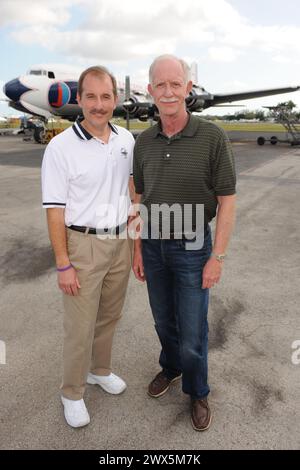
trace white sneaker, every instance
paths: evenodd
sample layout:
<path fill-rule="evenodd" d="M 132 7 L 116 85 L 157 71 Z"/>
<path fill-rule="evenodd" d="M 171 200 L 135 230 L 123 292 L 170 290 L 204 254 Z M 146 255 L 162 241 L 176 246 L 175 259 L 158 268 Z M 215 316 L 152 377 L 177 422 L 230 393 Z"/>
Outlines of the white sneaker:
<path fill-rule="evenodd" d="M 85 426 L 90 423 L 90 417 L 86 407 L 83 399 L 79 400 L 71 400 L 61 396 L 61 400 L 64 407 L 64 415 L 67 422 L 70 426 L 76 428 Z"/>
<path fill-rule="evenodd" d="M 126 383 L 120 378 L 111 372 L 110 375 L 106 376 L 100 376 L 89 373 L 87 379 L 87 383 L 90 384 L 96 384 L 103 388 L 105 391 L 111 394 L 119 394 L 123 392 L 126 388 Z"/>

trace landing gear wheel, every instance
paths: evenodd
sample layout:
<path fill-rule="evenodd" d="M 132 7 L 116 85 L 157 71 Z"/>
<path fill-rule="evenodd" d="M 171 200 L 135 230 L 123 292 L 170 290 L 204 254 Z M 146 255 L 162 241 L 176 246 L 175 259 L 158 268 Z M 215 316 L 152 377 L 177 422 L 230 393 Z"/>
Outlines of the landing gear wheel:
<path fill-rule="evenodd" d="M 38 143 L 42 143 L 44 142 L 45 134 L 45 129 L 43 127 L 39 126 L 36 126 L 34 130 L 34 140 Z"/>
<path fill-rule="evenodd" d="M 262 137 L 258 137 L 257 140 L 257 144 L 261 146 L 265 144 L 265 138 L 261 136 Z"/>
<path fill-rule="evenodd" d="M 272 145 L 276 145 L 278 141 L 278 140 L 277 136 L 273 136 L 270 138 L 270 142 Z"/>

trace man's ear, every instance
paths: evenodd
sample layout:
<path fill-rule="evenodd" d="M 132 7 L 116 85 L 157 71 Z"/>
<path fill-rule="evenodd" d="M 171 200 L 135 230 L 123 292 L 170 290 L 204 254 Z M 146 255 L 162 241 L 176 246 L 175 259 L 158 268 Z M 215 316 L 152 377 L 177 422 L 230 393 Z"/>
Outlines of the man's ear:
<path fill-rule="evenodd" d="M 151 96 L 153 96 L 153 88 L 151 84 L 148 84 L 147 89 Z"/>
<path fill-rule="evenodd" d="M 81 102 L 80 97 L 78 93 L 78 91 L 76 95 L 76 99 L 77 101 L 79 106 L 81 107 L 80 102 Z"/>
<path fill-rule="evenodd" d="M 114 95 L 114 108 L 113 109 L 115 110 L 117 106 L 118 100 L 119 99 L 118 95 Z"/>
<path fill-rule="evenodd" d="M 193 82 L 191 81 L 192 80 L 188 81 L 186 89 L 187 91 L 187 96 L 191 91 L 193 86 Z"/>

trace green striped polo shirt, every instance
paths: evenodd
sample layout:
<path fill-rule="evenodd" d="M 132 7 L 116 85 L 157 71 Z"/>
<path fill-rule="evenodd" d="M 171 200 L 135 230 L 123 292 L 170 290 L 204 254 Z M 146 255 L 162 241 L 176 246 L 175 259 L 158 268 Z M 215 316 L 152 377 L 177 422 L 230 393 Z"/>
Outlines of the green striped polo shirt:
<path fill-rule="evenodd" d="M 213 123 L 197 116 L 190 114 L 188 122 L 182 131 L 171 137 L 166 136 L 162 131 L 160 122 L 141 133 L 137 139 L 134 150 L 134 161 L 133 168 L 135 188 L 137 193 L 142 195 L 142 202 L 151 213 L 151 204 L 166 204 L 170 206 L 177 203 L 181 205 L 188 204 L 195 208 L 195 204 L 204 204 L 205 225 L 211 221 L 216 214 L 217 204 L 217 196 L 235 195 L 236 178 L 235 174 L 234 159 L 229 139 L 223 130 Z M 195 221 L 195 213 L 193 209 L 193 226 Z"/>

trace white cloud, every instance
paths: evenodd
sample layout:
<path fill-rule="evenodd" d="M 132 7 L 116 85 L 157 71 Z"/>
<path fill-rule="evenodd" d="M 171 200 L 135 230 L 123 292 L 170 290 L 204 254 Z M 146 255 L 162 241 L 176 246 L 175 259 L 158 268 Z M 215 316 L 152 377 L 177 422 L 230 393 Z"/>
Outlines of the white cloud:
<path fill-rule="evenodd" d="M 112 2 L 95 0 L 50 0 L 27 0 L 25 13 L 24 4 L 21 0 L 4 0 L 1 5 L 1 11 L 2 25 L 10 25 L 12 39 L 23 44 L 39 44 L 51 51 L 59 50 L 63 54 L 67 54 L 77 59 L 94 60 L 125 61 L 131 58 L 152 57 L 163 52 L 175 53 L 179 46 L 213 44 L 219 31 L 223 31 L 225 22 L 228 26 L 237 21 L 239 17 L 238 13 L 224 0 L 211 0 L 210 4 L 202 0 L 186 0 L 182 2 L 175 2 L 171 0 L 145 0 L 141 2 L 136 0 L 116 0 Z M 73 30 L 68 23 L 71 17 L 71 7 L 75 4 L 82 8 L 82 23 Z"/>
<path fill-rule="evenodd" d="M 10 28 L 12 39 L 23 44 L 38 44 L 51 51 L 58 51 L 78 61 L 96 61 L 123 62 L 133 58 L 151 58 L 163 52 L 173 52 L 189 47 L 209 47 L 208 56 L 212 61 L 235 62 L 239 57 L 241 52 L 254 47 L 265 54 L 290 57 L 300 53 L 300 28 L 293 26 L 271 26 L 253 25 L 225 0 L 186 0 L 182 2 L 171 0 L 114 0 L 110 2 L 102 0 L 29 0 L 0 0 L 0 25 Z M 82 16 L 81 24 L 72 28 L 70 22 L 74 6 L 81 8 Z"/>
<path fill-rule="evenodd" d="M 232 78 L 232 80 L 230 80 L 222 82 L 222 88 L 223 92 L 229 92 L 238 91 L 249 90 L 250 88 L 250 86 L 248 82 L 242 81 Z"/>
<path fill-rule="evenodd" d="M 0 13 L 0 26 L 12 25 L 16 27 L 24 25 L 41 25 L 52 24 L 58 26 L 63 25 L 69 21 L 70 17 L 70 10 L 71 6 L 81 2 L 81 0 L 28 0 L 24 2 L 23 0 L 1 0 Z"/>
<path fill-rule="evenodd" d="M 209 48 L 208 52 L 209 56 L 213 61 L 222 62 L 234 62 L 241 52 L 230 47 L 226 47 L 224 46 L 222 47 L 213 47 Z"/>
<path fill-rule="evenodd" d="M 293 58 L 290 58 L 283 55 L 279 55 L 281 54 L 277 55 L 273 57 L 273 61 L 278 63 L 281 64 L 287 64 L 295 61 L 291 59 Z"/>

